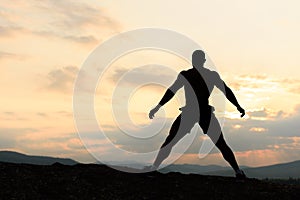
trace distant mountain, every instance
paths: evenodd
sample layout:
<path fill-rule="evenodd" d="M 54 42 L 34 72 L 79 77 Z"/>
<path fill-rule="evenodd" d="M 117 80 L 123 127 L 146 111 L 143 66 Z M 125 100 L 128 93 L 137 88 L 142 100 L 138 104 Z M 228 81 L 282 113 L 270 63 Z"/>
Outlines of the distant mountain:
<path fill-rule="evenodd" d="M 66 165 L 73 165 L 77 164 L 77 162 L 71 159 L 67 158 L 56 158 L 52 157 L 40 156 L 27 155 L 16 152 L 10 151 L 0 151 L 0 162 L 19 163 L 29 164 L 44 165 L 51 165 L 55 163 L 60 163 Z"/>
<path fill-rule="evenodd" d="M 273 165 L 253 168 L 253 167 L 242 166 L 242 168 L 248 177 L 262 179 L 266 178 L 277 179 L 300 178 L 300 160 L 292 162 Z M 55 163 L 60 163 L 66 165 L 74 165 L 79 163 L 71 159 L 65 158 L 57 158 L 42 156 L 37 156 L 27 155 L 15 152 L 9 151 L 0 151 L 0 162 L 19 163 L 29 164 L 44 165 L 51 165 Z M 158 171 L 164 173 L 175 172 L 179 172 L 183 174 L 199 174 L 206 175 L 229 176 L 234 176 L 234 172 L 230 167 L 226 167 L 215 165 L 209 165 L 205 166 L 188 164 L 173 164 L 163 168 Z M 110 165 L 139 169 L 144 168 L 145 164 L 134 163 L 128 164 L 120 162 L 111 162 Z"/>
<path fill-rule="evenodd" d="M 135 162 L 137 161 L 107 161 L 101 162 L 98 161 L 94 163 L 97 164 L 104 164 L 109 166 L 122 167 L 126 167 L 134 169 L 143 169 L 145 166 L 149 166 L 150 164 Z"/>
<path fill-rule="evenodd" d="M 263 179 L 264 178 L 282 179 L 295 178 L 300 178 L 300 160 L 296 161 L 287 163 L 278 164 L 267 166 L 252 168 L 248 167 L 243 169 L 247 176 L 250 177 Z M 233 174 L 232 170 L 217 170 L 215 171 L 211 171 L 207 173 L 203 173 L 209 175 L 228 176 L 232 176 Z"/>
<path fill-rule="evenodd" d="M 244 171 L 248 177 L 263 179 L 264 178 L 271 178 L 275 179 L 277 178 L 281 179 L 296 178 L 300 178 L 300 160 L 297 161 L 286 163 L 267 166 L 252 168 L 254 167 L 240 166 Z M 183 164 L 179 165 L 173 164 L 159 170 L 159 171 L 163 173 L 174 172 L 179 172 L 184 174 L 188 174 L 192 173 L 197 174 L 211 175 L 224 176 L 234 176 L 234 173 L 231 167 L 224 167 L 216 165 L 211 165 L 205 166 L 197 165 Z"/>

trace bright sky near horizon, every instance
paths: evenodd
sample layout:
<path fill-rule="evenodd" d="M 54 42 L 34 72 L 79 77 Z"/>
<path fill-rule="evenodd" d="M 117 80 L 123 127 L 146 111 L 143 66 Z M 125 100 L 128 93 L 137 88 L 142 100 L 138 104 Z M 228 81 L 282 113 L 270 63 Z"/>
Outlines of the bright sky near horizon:
<path fill-rule="evenodd" d="M 258 166 L 291 161 L 300 159 L 300 60 L 298 55 L 300 51 L 300 2 L 295 0 L 279 1 L 270 0 L 260 1 L 215 0 L 161 1 L 118 0 L 102 1 L 67 0 L 63 1 L 14 0 L 0 2 L 0 89 L 1 93 L 0 114 L 0 150 L 13 150 L 36 155 L 44 155 L 64 157 L 70 157 L 82 162 L 90 162 L 94 160 L 84 147 L 77 134 L 72 113 L 72 98 L 74 82 L 82 64 L 92 51 L 102 42 L 119 33 L 139 28 L 152 27 L 172 30 L 187 36 L 200 44 L 214 63 L 224 81 L 231 87 L 240 103 L 247 110 L 247 118 L 240 119 L 235 108 L 227 102 L 224 133 L 229 144 L 235 152 L 240 165 Z M 168 65 L 177 70 L 189 68 L 186 61 L 168 53 L 148 50 L 129 54 L 118 59 L 112 66 L 114 70 L 107 72 L 105 91 L 97 91 L 95 107 L 98 119 L 102 120 L 100 112 L 108 112 L 109 100 L 116 79 L 132 66 L 140 66 L 148 64 L 155 58 L 155 64 Z M 138 124 L 146 124 L 152 122 L 145 117 L 150 109 L 157 103 L 166 89 L 155 85 L 141 88 L 132 95 L 129 105 L 133 121 Z M 197 143 L 193 145 L 177 162 L 182 163 L 227 165 L 216 149 L 202 160 L 198 158 Z M 130 150 L 130 141 L 120 139 L 112 118 L 102 113 L 105 122 L 116 145 Z M 153 65 L 149 71 L 137 71 L 130 81 L 137 78 L 140 74 L 147 73 L 155 80 L 164 77 L 167 81 L 177 78 L 167 76 L 165 70 L 157 71 Z M 171 109 L 179 106 L 175 98 L 166 108 L 167 121 L 171 123 L 178 113 Z M 166 132 L 157 139 L 156 144 L 136 146 L 140 151 L 158 147 L 163 142 Z M 110 149 L 102 143 L 98 150 L 108 154 Z M 203 139 L 200 132 L 199 141 Z"/>

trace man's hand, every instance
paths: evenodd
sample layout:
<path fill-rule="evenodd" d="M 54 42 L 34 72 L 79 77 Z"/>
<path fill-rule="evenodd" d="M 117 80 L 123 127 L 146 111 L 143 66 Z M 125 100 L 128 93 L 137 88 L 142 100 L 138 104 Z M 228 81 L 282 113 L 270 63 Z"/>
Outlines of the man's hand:
<path fill-rule="evenodd" d="M 245 114 L 245 110 L 243 108 L 239 106 L 238 108 L 237 106 L 237 110 L 241 113 L 241 119 Z"/>
<path fill-rule="evenodd" d="M 155 114 L 159 109 L 159 108 L 162 106 L 158 105 L 156 107 L 152 109 L 149 113 L 149 118 L 152 119 L 153 119 L 153 118 Z"/>

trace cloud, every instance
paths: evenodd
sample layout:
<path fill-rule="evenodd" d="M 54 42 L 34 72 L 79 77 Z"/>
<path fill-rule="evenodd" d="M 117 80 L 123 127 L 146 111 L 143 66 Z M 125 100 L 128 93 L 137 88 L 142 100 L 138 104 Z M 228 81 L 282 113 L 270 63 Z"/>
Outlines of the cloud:
<path fill-rule="evenodd" d="M 251 79 L 258 80 L 264 80 L 268 79 L 267 75 L 265 74 L 255 74 L 247 75 L 243 74 L 245 75 L 240 75 L 241 80 L 242 79 L 244 79 L 253 80 Z"/>
<path fill-rule="evenodd" d="M 16 55 L 11 53 L 5 52 L 1 52 L 0 50 L 0 59 L 6 58 L 9 57 L 13 57 Z"/>
<path fill-rule="evenodd" d="M 115 29 L 119 29 L 119 24 L 113 19 L 106 14 L 103 8 L 100 8 L 95 6 L 91 6 L 84 1 L 72 1 L 68 0 L 64 1 L 47 0 L 42 2 L 36 1 L 35 7 L 39 12 L 43 13 L 47 13 L 53 17 L 52 20 L 51 25 L 57 28 L 72 29 L 76 29 L 85 28 L 90 25 L 96 26 L 109 27 Z"/>
<path fill-rule="evenodd" d="M 267 92 L 272 93 L 277 92 L 280 90 L 296 94 L 299 93 L 300 89 L 300 79 L 288 78 L 282 78 L 284 79 L 270 77 L 266 75 L 254 74 L 252 75 L 243 75 L 232 77 L 228 77 L 230 85 L 231 86 L 236 90 L 243 90 L 255 92 Z"/>
<path fill-rule="evenodd" d="M 83 145 L 78 137 L 76 133 L 69 133 L 58 135 L 48 136 L 50 135 L 40 135 L 43 133 L 38 132 L 25 134 L 20 135 L 16 140 L 14 148 L 19 149 L 23 152 L 36 155 L 44 155 L 74 158 L 80 157 L 79 154 L 86 155 L 87 153 Z"/>
<path fill-rule="evenodd" d="M 90 34 L 86 35 L 88 33 L 74 34 L 67 34 L 68 32 L 61 33 L 56 31 L 48 30 L 41 31 L 37 30 L 30 30 L 30 28 L 22 27 L 12 27 L 8 26 L 4 27 L 5 26 L 0 26 L 0 38 L 13 37 L 17 37 L 21 35 L 32 35 L 44 38 L 57 38 L 62 39 L 73 42 L 85 44 L 93 44 L 98 43 L 98 39 L 94 36 Z M 4 54 L 6 52 L 3 52 L 3 57 L 4 55 L 11 56 L 16 54 L 9 54 L 11 53 Z"/>
<path fill-rule="evenodd" d="M 42 37 L 56 37 L 79 43 L 92 43 L 98 42 L 100 38 L 97 37 L 106 33 L 119 32 L 122 26 L 108 14 L 106 10 L 101 7 L 89 5 L 89 3 L 85 1 L 74 1 L 70 0 L 62 1 L 57 1 L 49 0 L 43 1 L 29 0 L 25 2 L 16 0 L 13 5 L 8 5 L 4 3 L 0 3 L 3 11 L 0 14 L 0 18 L 5 22 L 0 28 L 0 37 L 20 36 L 26 34 L 33 34 Z"/>
<path fill-rule="evenodd" d="M 267 117 L 268 115 L 267 111 L 264 107 L 262 110 L 256 110 L 247 112 L 247 114 L 251 117 Z"/>
<path fill-rule="evenodd" d="M 119 81 L 124 84 L 137 86 L 142 84 L 151 82 L 154 83 L 158 83 L 169 86 L 176 78 L 178 74 L 173 70 L 169 68 L 155 65 L 148 65 L 146 66 L 138 67 L 131 70 L 129 70 L 125 68 L 119 68 L 114 71 L 111 77 L 111 80 L 116 83 Z"/>
<path fill-rule="evenodd" d="M 94 36 L 88 35 L 90 36 L 66 36 L 62 37 L 68 40 L 74 41 L 80 43 L 96 43 L 97 41 L 97 40 Z"/>
<path fill-rule="evenodd" d="M 264 166 L 269 165 L 299 160 L 299 156 L 300 150 L 270 149 L 261 149 L 259 150 L 239 151 L 235 151 L 235 155 L 237 160 L 240 165 L 244 165 L 252 167 Z M 184 154 L 180 159 L 175 162 L 179 164 L 192 163 L 190 164 L 208 165 L 215 164 L 223 166 L 229 166 L 227 162 L 223 158 L 221 154 L 219 152 L 210 154 L 200 160 L 197 153 L 192 153 Z"/>
<path fill-rule="evenodd" d="M 31 30 L 27 28 L 17 27 L 6 27 L 0 26 L 0 37 L 4 38 L 9 37 L 15 37 L 27 35 L 32 35 L 37 36 L 43 38 L 56 38 L 61 39 L 72 42 L 86 44 L 94 44 L 99 42 L 99 40 L 94 36 L 90 34 L 86 33 L 76 34 L 72 34 L 67 32 L 61 33 L 54 31 L 46 30 L 48 31 L 41 31 Z"/>
<path fill-rule="evenodd" d="M 240 151 L 244 151 L 256 149 L 265 149 L 274 148 L 274 144 L 279 146 L 285 144 L 285 146 L 290 145 L 294 143 L 294 138 L 300 138 L 300 110 L 296 108 L 293 114 L 277 117 L 275 117 L 279 115 L 270 114 L 265 108 L 259 112 L 255 112 L 256 117 L 250 116 L 247 120 L 235 119 L 231 119 L 227 118 L 225 122 L 225 126 L 223 127 L 224 135 L 228 140 L 235 150 Z M 277 113 L 281 113 L 280 111 Z M 261 118 L 263 115 L 263 119 Z"/>
<path fill-rule="evenodd" d="M 296 116 L 292 116 L 281 120 L 269 122 L 266 123 L 266 127 L 268 128 L 270 134 L 274 135 L 275 136 L 281 136 L 285 137 L 290 136 L 295 136 L 300 137 L 300 126 L 299 122 L 300 120 L 300 116 L 298 113 Z"/>
<path fill-rule="evenodd" d="M 0 52 L 0 61 L 3 60 L 24 60 L 26 57 L 25 56 L 12 53 L 1 51 Z"/>
<path fill-rule="evenodd" d="M 12 116 L 10 115 L 15 115 L 15 112 L 7 111 L 8 112 L 4 112 L 4 114 L 8 115 Z"/>
<path fill-rule="evenodd" d="M 287 88 L 288 92 L 298 95 L 296 94 L 300 94 L 300 80 L 298 79 L 285 79 L 281 81 L 283 82 L 283 83 L 286 88 Z"/>
<path fill-rule="evenodd" d="M 17 146 L 18 146 L 18 137 L 19 137 L 25 134 L 33 132 L 35 132 L 38 130 L 31 128 L 0 128 L 0 148 L 2 149 L 13 148 Z"/>
<path fill-rule="evenodd" d="M 258 127 L 253 127 L 248 130 L 251 132 L 257 132 L 258 133 L 265 132 L 268 130 L 266 128 Z"/>
<path fill-rule="evenodd" d="M 47 89 L 55 91 L 64 92 L 71 92 L 73 88 L 73 84 L 78 71 L 78 67 L 74 66 L 67 66 L 60 69 L 57 69 L 53 70 L 48 73 L 47 78 L 49 83 L 46 87 Z"/>
<path fill-rule="evenodd" d="M 64 111 L 59 111 L 55 113 L 60 115 L 61 116 L 66 117 L 70 118 L 68 117 L 73 117 L 73 113 L 72 112 Z"/>
<path fill-rule="evenodd" d="M 45 38 L 50 38 L 50 37 L 54 38 L 58 38 L 67 40 L 72 42 L 81 43 L 88 43 L 94 44 L 98 42 L 98 41 L 94 36 L 90 35 L 82 35 L 84 36 L 72 35 L 60 34 L 50 31 L 33 31 L 31 33 L 37 36 Z"/>
<path fill-rule="evenodd" d="M 233 87 L 236 90 L 250 90 L 257 89 L 254 91 L 263 91 L 261 92 L 271 91 L 279 85 L 280 81 L 276 79 L 272 79 L 266 75 L 253 74 L 255 75 L 243 75 L 232 77 L 229 78 L 229 85 Z"/>
<path fill-rule="evenodd" d="M 264 108 L 260 108 L 262 109 L 254 109 L 247 111 L 247 115 L 248 115 L 250 119 L 257 120 L 271 120 L 282 119 L 288 116 L 288 114 L 281 110 L 277 111 L 270 109 Z"/>
<path fill-rule="evenodd" d="M 0 37 L 11 37 L 17 34 L 18 33 L 25 31 L 24 30 L 24 28 L 16 26 L 0 26 Z"/>
<path fill-rule="evenodd" d="M 22 118 L 19 114 L 19 113 L 8 111 L 0 113 L 0 120 L 5 121 L 25 121 L 29 119 L 22 116 Z"/>
<path fill-rule="evenodd" d="M 43 112 L 37 112 L 36 115 L 41 117 L 45 118 L 49 117 L 47 116 L 49 115 Z"/>
<path fill-rule="evenodd" d="M 125 132 L 118 128 L 118 126 L 111 127 L 111 128 L 105 131 L 105 134 L 107 138 L 108 139 L 114 143 L 115 145 L 124 150 L 132 152 L 145 153 L 157 150 L 161 146 L 165 139 L 169 131 L 169 126 L 170 128 L 172 121 L 167 119 L 166 123 L 162 129 L 160 130 L 160 128 L 162 124 L 161 120 L 157 119 L 153 123 L 151 128 L 147 129 L 143 129 L 136 127 L 135 128 L 120 126 L 124 128 L 129 132 Z M 140 136 L 145 136 L 147 138 L 140 138 L 134 137 L 135 135 Z M 159 133 L 151 132 L 155 130 L 159 130 L 161 131 Z"/>

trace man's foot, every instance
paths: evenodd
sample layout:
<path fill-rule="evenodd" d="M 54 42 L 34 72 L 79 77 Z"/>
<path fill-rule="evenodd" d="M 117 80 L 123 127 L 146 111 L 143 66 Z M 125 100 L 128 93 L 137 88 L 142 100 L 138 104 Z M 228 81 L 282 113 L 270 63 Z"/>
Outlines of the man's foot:
<path fill-rule="evenodd" d="M 239 181 L 243 181 L 247 179 L 247 177 L 243 171 L 242 170 L 238 170 L 235 175 L 236 175 L 236 180 Z"/>

